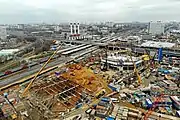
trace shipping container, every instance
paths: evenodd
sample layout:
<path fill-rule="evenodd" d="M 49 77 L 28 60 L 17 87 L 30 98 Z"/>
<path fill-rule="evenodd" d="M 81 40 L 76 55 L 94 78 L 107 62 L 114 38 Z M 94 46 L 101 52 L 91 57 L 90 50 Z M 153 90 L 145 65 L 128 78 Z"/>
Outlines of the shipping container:
<path fill-rule="evenodd" d="M 115 117 L 110 116 L 105 119 L 107 120 L 115 120 Z"/>
<path fill-rule="evenodd" d="M 110 106 L 109 105 L 108 103 L 101 101 L 98 103 L 98 105 L 106 107 Z"/>
<path fill-rule="evenodd" d="M 117 88 L 113 86 L 109 85 L 107 86 L 111 89 L 113 90 L 111 91 L 117 91 Z"/>
<path fill-rule="evenodd" d="M 113 103 L 118 103 L 119 102 L 118 98 L 110 98 Z"/>
<path fill-rule="evenodd" d="M 106 118 L 107 116 L 105 112 L 102 112 L 96 111 L 96 116 L 102 118 Z"/>
<path fill-rule="evenodd" d="M 153 104 L 150 99 L 146 99 L 146 104 L 148 108 L 150 108 L 154 105 Z"/>
<path fill-rule="evenodd" d="M 108 102 L 109 103 L 111 99 L 108 97 L 103 97 L 102 96 L 101 101 L 106 102 Z"/>
<path fill-rule="evenodd" d="M 96 109 L 100 109 L 107 110 L 107 107 L 102 106 L 98 105 L 97 104 Z"/>
<path fill-rule="evenodd" d="M 84 104 L 80 103 L 76 105 L 76 109 L 77 109 L 81 107 L 82 107 L 82 105 Z"/>
<path fill-rule="evenodd" d="M 86 114 L 90 114 L 92 110 L 91 108 L 87 109 L 85 112 Z"/>

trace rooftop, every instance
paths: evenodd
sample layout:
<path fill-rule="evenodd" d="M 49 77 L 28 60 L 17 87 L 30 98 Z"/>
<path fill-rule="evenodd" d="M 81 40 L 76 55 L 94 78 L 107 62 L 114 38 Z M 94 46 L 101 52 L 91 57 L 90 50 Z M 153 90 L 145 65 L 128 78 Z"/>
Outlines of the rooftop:
<path fill-rule="evenodd" d="M 148 41 L 146 42 L 141 44 L 141 46 L 146 47 L 150 47 L 159 48 L 163 47 L 161 48 L 171 48 L 175 46 L 175 43 L 163 42 L 162 42 Z"/>
<path fill-rule="evenodd" d="M 2 49 L 4 50 L 0 50 L 0 56 L 5 55 L 12 54 L 19 51 L 19 49 Z"/>
<path fill-rule="evenodd" d="M 114 56 L 108 56 L 107 59 L 109 60 L 116 61 L 120 61 L 121 60 L 125 62 L 126 61 L 131 61 L 131 60 L 130 56 L 118 56 L 112 55 Z M 132 56 L 132 59 L 134 62 L 139 60 L 139 58 L 135 57 Z"/>

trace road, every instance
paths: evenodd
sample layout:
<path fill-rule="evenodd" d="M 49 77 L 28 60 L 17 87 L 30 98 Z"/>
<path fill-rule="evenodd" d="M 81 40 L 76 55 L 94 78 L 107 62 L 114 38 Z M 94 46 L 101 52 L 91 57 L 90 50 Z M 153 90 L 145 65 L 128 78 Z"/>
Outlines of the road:
<path fill-rule="evenodd" d="M 22 71 L 22 73 L 16 74 L 12 76 L 6 78 L 2 80 L 0 80 L 0 87 L 2 87 L 15 82 L 19 80 L 25 78 L 23 77 L 29 76 L 39 71 L 39 70 L 42 66 L 43 64 L 39 65 L 37 65 L 30 68 L 26 70 Z M 70 57 L 60 56 L 62 57 L 58 58 L 55 60 L 49 63 L 46 67 L 46 68 L 56 66 L 54 65 L 62 64 L 66 62 L 71 59 Z M 82 50 L 77 53 L 80 54 L 84 52 L 85 51 L 87 50 L 83 50 L 82 52 Z"/>
<path fill-rule="evenodd" d="M 34 73 L 38 72 L 39 70 L 42 66 L 43 65 L 37 65 L 33 67 L 28 69 L 28 70 L 19 74 L 14 75 L 14 76 L 9 77 L 1 81 L 0 82 L 0 87 L 2 87 L 9 84 L 13 83 L 25 77 L 33 74 Z M 59 58 L 54 61 L 53 61 L 46 66 L 46 68 L 55 66 L 56 65 L 60 64 L 65 63 L 68 58 L 66 57 L 67 58 L 61 57 Z"/>

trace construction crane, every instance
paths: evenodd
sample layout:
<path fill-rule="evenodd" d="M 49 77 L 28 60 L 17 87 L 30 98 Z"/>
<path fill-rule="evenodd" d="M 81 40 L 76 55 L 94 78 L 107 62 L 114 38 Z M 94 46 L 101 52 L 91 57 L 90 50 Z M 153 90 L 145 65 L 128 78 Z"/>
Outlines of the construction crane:
<path fill-rule="evenodd" d="M 27 92 L 30 88 L 38 76 L 46 66 L 54 56 L 60 48 L 61 46 L 62 45 L 58 46 L 59 47 L 55 50 L 57 51 L 54 51 L 54 52 L 44 64 L 34 77 L 30 82 L 23 92 L 22 94 L 23 98 L 25 96 Z"/>
<path fill-rule="evenodd" d="M 139 72 L 134 61 L 133 61 L 132 56 L 130 52 L 128 52 L 129 55 L 131 60 L 133 63 L 134 69 L 135 72 L 138 80 L 138 84 L 141 85 L 142 84 L 142 80 L 140 74 L 139 76 Z"/>
<path fill-rule="evenodd" d="M 155 64 L 155 58 L 157 53 L 155 52 L 153 56 L 154 57 L 151 57 L 148 51 L 147 50 L 148 49 L 144 49 L 146 50 L 146 53 L 149 57 L 151 65 L 151 67 L 152 65 L 154 69 L 155 65 L 154 67 Z"/>

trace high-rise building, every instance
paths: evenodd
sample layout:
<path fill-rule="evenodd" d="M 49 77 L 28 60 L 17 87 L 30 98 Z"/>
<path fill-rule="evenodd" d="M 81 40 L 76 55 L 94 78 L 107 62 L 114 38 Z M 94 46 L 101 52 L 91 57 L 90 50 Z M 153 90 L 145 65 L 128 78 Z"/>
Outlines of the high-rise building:
<path fill-rule="evenodd" d="M 4 40 L 5 39 L 7 38 L 7 34 L 6 27 L 4 26 L 0 26 L 0 39 Z"/>
<path fill-rule="evenodd" d="M 162 21 L 152 22 L 152 20 L 149 24 L 149 33 L 153 35 L 164 34 L 164 23 Z"/>

